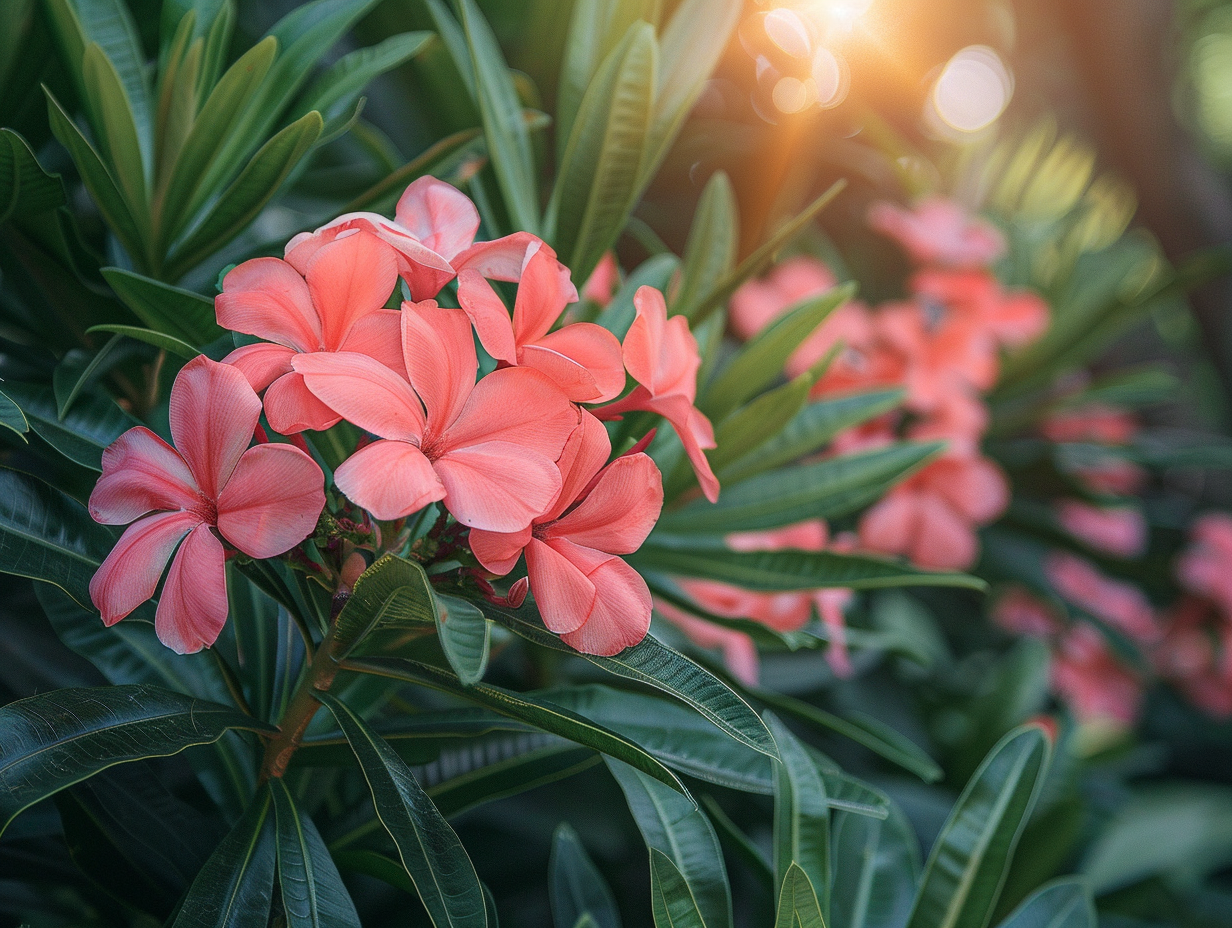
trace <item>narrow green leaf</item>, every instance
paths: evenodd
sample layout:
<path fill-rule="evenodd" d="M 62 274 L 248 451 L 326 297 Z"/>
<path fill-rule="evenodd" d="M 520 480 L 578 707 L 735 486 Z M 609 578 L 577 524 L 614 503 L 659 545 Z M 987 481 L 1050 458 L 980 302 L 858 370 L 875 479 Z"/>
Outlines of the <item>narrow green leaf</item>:
<path fill-rule="evenodd" d="M 325 844 L 311 819 L 296 808 L 292 795 L 281 779 L 274 779 L 268 784 L 275 814 L 278 871 L 283 908 L 288 928 L 344 928 L 361 925 L 358 914 Z"/>
<path fill-rule="evenodd" d="M 1070 878 L 1055 881 L 1042 887 L 1030 896 L 1001 923 L 999 928 L 1097 928 L 1098 919 L 1088 886 L 1083 880 Z"/>
<path fill-rule="evenodd" d="M 607 765 L 623 791 L 630 810 L 649 850 L 659 852 L 669 857 L 681 875 L 706 925 L 712 928 L 729 928 L 733 924 L 730 888 L 718 840 L 708 819 L 687 794 L 683 795 L 666 787 L 637 770 L 610 758 L 605 758 Z"/>
<path fill-rule="evenodd" d="M 358 49 L 345 55 L 321 74 L 304 93 L 295 110 L 302 115 L 314 110 L 328 119 L 351 103 L 374 78 L 399 66 L 414 57 L 427 46 L 434 36 L 429 32 L 407 32 L 391 36 L 375 46 Z"/>
<path fill-rule="evenodd" d="M 724 490 L 718 502 L 713 504 L 703 500 L 666 513 L 659 520 L 652 539 L 665 534 L 722 534 L 734 531 L 762 530 L 791 524 L 811 518 L 832 518 L 850 513 L 879 499 L 887 489 L 943 450 L 942 443 L 899 442 L 889 446 L 767 472 Z"/>
<path fill-rule="evenodd" d="M 691 318 L 698 307 L 697 299 L 713 280 L 723 279 L 733 268 L 737 254 L 739 222 L 738 207 L 733 187 L 726 173 L 717 170 L 707 183 L 698 202 L 686 243 L 678 286 L 673 296 L 669 311 Z"/>
<path fill-rule="evenodd" d="M 793 863 L 788 868 L 779 893 L 774 928 L 826 928 L 815 888 L 804 871 L 797 864 Z"/>
<path fill-rule="evenodd" d="M 63 420 L 82 390 L 91 385 L 101 373 L 100 369 L 121 341 L 119 335 L 113 335 L 83 366 L 68 363 L 75 353 L 70 351 L 57 367 L 53 374 L 53 392 L 56 398 L 59 418 Z M 95 331 L 92 327 L 88 332 Z"/>
<path fill-rule="evenodd" d="M 985 928 L 998 897 L 1015 848 L 1038 795 L 1051 748 L 1043 731 L 1035 726 L 1025 726 L 1008 733 L 988 755 L 959 798 L 929 855 L 908 928 Z"/>
<path fill-rule="evenodd" d="M 0 392 L 0 427 L 6 428 L 23 437 L 23 442 L 25 433 L 29 431 L 29 424 L 24 414 L 18 405 L 4 393 Z"/>
<path fill-rule="evenodd" d="M 144 235 L 148 236 L 148 203 L 145 165 L 132 109 L 117 71 L 98 44 L 92 42 L 86 46 L 82 67 L 84 85 L 93 110 L 99 121 L 94 127 L 108 157 L 109 167 L 123 193 L 134 219 Z"/>
<path fill-rule="evenodd" d="M 101 269 L 103 276 L 122 301 L 151 329 L 174 337 L 194 347 L 201 348 L 220 338 L 226 332 L 217 323 L 212 300 L 191 291 L 185 290 L 121 268 L 109 267 Z"/>
<path fill-rule="evenodd" d="M 336 657 L 340 659 L 348 655 L 370 634 L 382 632 L 399 632 L 418 627 L 429 627 L 437 622 L 435 594 L 422 566 L 387 553 L 361 574 L 350 597 L 339 614 L 334 635 Z"/>
<path fill-rule="evenodd" d="M 611 891 L 603 877 L 589 856 L 576 832 L 566 823 L 561 823 L 554 832 L 549 867 L 549 892 L 555 928 L 574 928 L 581 919 L 588 917 L 592 919 L 595 928 L 620 928 L 620 917 Z"/>
<path fill-rule="evenodd" d="M 775 768 L 774 793 L 774 866 L 777 886 L 784 887 L 789 869 L 797 866 L 802 869 L 814 887 L 820 887 L 819 905 L 823 914 L 829 910 L 830 851 L 829 805 L 820 773 L 805 747 L 772 713 L 767 712 L 764 717 L 775 738 L 781 761 Z"/>
<path fill-rule="evenodd" d="M 807 372 L 793 380 L 763 394 L 732 413 L 715 427 L 715 439 L 717 447 L 707 454 L 713 470 L 718 471 L 747 454 L 754 453 L 765 443 L 779 434 L 805 407 L 814 379 Z M 678 465 L 672 477 L 683 468 Z"/>
<path fill-rule="evenodd" d="M 20 406 L 33 430 L 37 435 L 70 460 L 100 473 L 103 450 L 128 429 L 142 424 L 118 406 L 110 397 L 94 392 L 82 393 L 61 421 L 52 388 L 12 382 L 5 384 L 5 392 Z"/>
<path fill-rule="evenodd" d="M 392 203 L 408 184 L 419 177 L 435 173 L 469 147 L 474 145 L 481 135 L 481 129 L 466 129 L 453 134 L 435 143 L 409 162 L 383 178 L 367 190 L 357 196 L 340 210 L 341 214 L 365 210 L 381 210 Z"/>
<path fill-rule="evenodd" d="M 231 831 L 218 846 L 194 881 L 181 906 L 171 928 L 245 928 L 267 924 L 270 914 L 276 863 L 275 830 L 268 794 L 262 793 L 257 796 Z"/>
<path fill-rule="evenodd" d="M 765 471 L 791 463 L 818 450 L 841 431 L 887 412 L 900 404 L 904 395 L 901 390 L 891 389 L 856 394 L 810 403 L 775 436 L 762 444 L 754 453 L 742 456 L 729 465 L 716 472 L 728 493 L 735 484 Z"/>
<path fill-rule="evenodd" d="M 474 766 L 476 746 L 472 744 L 464 748 L 453 747 L 441 752 L 436 759 L 437 770 L 446 765 L 460 773 L 426 787 L 426 791 L 444 816 L 452 817 L 483 804 L 512 796 L 572 776 L 598 764 L 601 758 L 594 751 L 536 731 L 532 739 L 522 735 L 509 735 L 495 741 L 485 741 L 483 749 L 496 755 L 490 761 Z M 528 747 L 528 744 L 543 744 L 538 747 Z"/>
<path fill-rule="evenodd" d="M 670 857 L 657 849 L 652 847 L 649 852 L 650 856 L 652 912 L 655 928 L 708 928 L 695 899 L 691 893 L 688 884 Z"/>
<path fill-rule="evenodd" d="M 481 680 L 487 665 L 490 645 L 490 624 L 480 609 L 469 601 L 453 596 L 438 594 L 435 598 L 435 617 L 439 641 L 449 663 L 463 685 L 469 686 Z"/>
<path fill-rule="evenodd" d="M 49 174 L 40 165 L 25 139 L 14 130 L 0 128 L 0 225 L 14 217 L 28 218 L 64 205 L 66 201 L 62 182 L 58 174 Z"/>
<path fill-rule="evenodd" d="M 113 333 L 117 337 L 128 337 L 154 346 L 186 360 L 191 360 L 201 354 L 199 350 L 176 337 L 141 327 L 121 325 L 92 326 L 86 333 L 103 332 Z"/>
<path fill-rule="evenodd" d="M 858 288 L 852 283 L 835 287 L 823 295 L 805 300 L 796 305 L 743 346 L 717 377 L 708 385 L 698 403 L 700 409 L 714 420 L 719 420 L 779 378 L 789 357 L 827 317 L 830 313 L 853 297 Z"/>
<path fill-rule="evenodd" d="M 457 836 L 433 804 L 406 765 L 389 746 L 378 736 L 345 704 L 323 692 L 320 700 L 330 708 L 352 747 L 371 791 L 377 814 L 397 849 L 403 865 L 437 928 L 486 928 L 487 920 L 484 893 L 473 866 Z"/>
<path fill-rule="evenodd" d="M 215 742 L 230 728 L 273 733 L 274 729 L 231 708 L 156 687 L 136 686 L 60 689 L 19 700 L 0 708 L 0 834 L 23 809 L 102 770 L 127 761 L 175 754 L 190 746 Z"/>
<path fill-rule="evenodd" d="M 908 820 L 897 807 L 891 807 L 890 815 L 884 820 L 846 813 L 835 816 L 832 837 L 833 872 L 830 925 L 834 928 L 898 928 L 906 923 L 914 899 L 921 866 L 917 839 Z"/>
<path fill-rule="evenodd" d="M 728 851 L 744 862 L 767 895 L 774 895 L 774 875 L 772 867 L 759 847 L 736 825 L 713 797 L 709 795 L 702 795 L 702 803 L 712 824 L 716 827 L 720 841 Z"/>

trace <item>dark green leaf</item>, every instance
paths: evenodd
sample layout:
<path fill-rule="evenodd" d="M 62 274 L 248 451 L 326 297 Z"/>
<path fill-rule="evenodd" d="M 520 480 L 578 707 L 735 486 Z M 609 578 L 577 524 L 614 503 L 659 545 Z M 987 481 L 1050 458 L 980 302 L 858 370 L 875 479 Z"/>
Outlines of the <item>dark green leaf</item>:
<path fill-rule="evenodd" d="M 327 848 L 311 819 L 297 809 L 291 794 L 281 779 L 273 779 L 269 784 L 275 815 L 278 871 L 283 908 L 288 928 L 328 928 L 360 925 L 359 917 Z"/>
<path fill-rule="evenodd" d="M 835 816 L 832 832 L 832 853 L 833 871 L 830 926 L 834 928 L 897 928 L 906 923 L 914 898 L 921 865 L 916 836 L 902 812 L 896 807 L 891 807 L 890 815 L 884 820 L 846 813 Z"/>
<path fill-rule="evenodd" d="M 566 823 L 561 823 L 554 832 L 549 867 L 549 891 L 554 921 L 556 928 L 572 928 L 584 917 L 588 916 L 593 920 L 595 928 L 620 928 L 620 917 L 611 891 L 603 877 L 589 856 L 576 832 Z"/>
<path fill-rule="evenodd" d="M 62 421 L 82 390 L 91 385 L 107 368 L 103 366 L 122 340 L 114 334 L 87 362 L 77 351 L 70 351 L 56 368 L 53 374 L 53 391 L 56 398 L 59 417 Z"/>
<path fill-rule="evenodd" d="M 793 862 L 788 868 L 779 893 L 774 928 L 826 928 L 815 888 L 803 870 Z"/>
<path fill-rule="evenodd" d="M 593 751 L 537 731 L 531 735 L 511 735 L 462 748 L 455 747 L 441 752 L 439 757 L 422 770 L 439 775 L 444 770 L 451 772 L 449 777 L 426 786 L 426 791 L 444 816 L 452 817 L 477 806 L 572 776 L 599 763 L 600 757 Z M 476 754 L 483 752 L 482 763 L 476 763 Z"/>
<path fill-rule="evenodd" d="M 119 336 L 128 337 L 154 346 L 186 360 L 191 360 L 201 354 L 197 348 L 173 336 L 142 327 L 119 325 L 92 326 L 87 333 L 106 332 Z"/>
<path fill-rule="evenodd" d="M 61 421 L 53 392 L 50 388 L 18 383 L 5 383 L 5 391 L 21 408 L 35 433 L 67 458 L 94 471 L 101 472 L 102 451 L 130 428 L 142 424 L 121 409 L 114 401 L 102 394 L 89 392 L 80 396 Z"/>
<path fill-rule="evenodd" d="M 469 601 L 453 596 L 441 594 L 435 596 L 436 623 L 440 644 L 452 668 L 463 685 L 468 686 L 481 680 L 487 665 L 490 643 L 490 625 L 480 609 Z"/>
<path fill-rule="evenodd" d="M 670 312 L 691 317 L 698 307 L 697 298 L 708 288 L 711 281 L 722 278 L 731 271 L 737 254 L 739 222 L 737 201 L 730 180 L 724 171 L 715 171 L 703 191 L 694 214 L 684 252 L 679 284 L 675 292 Z"/>
<path fill-rule="evenodd" d="M 21 437 L 29 430 L 29 424 L 24 414 L 18 405 L 10 397 L 0 392 L 0 426 L 9 429 Z"/>
<path fill-rule="evenodd" d="M 397 632 L 434 625 L 437 619 L 435 594 L 421 566 L 388 553 L 363 572 L 339 615 L 334 635 L 335 651 L 339 658 L 345 657 L 369 635 L 378 632 Z"/>
<path fill-rule="evenodd" d="M 473 866 L 457 836 L 424 792 L 407 766 L 388 745 L 343 703 L 323 692 L 320 700 L 330 708 L 355 752 L 371 791 L 377 814 L 397 849 L 403 865 L 437 928 L 486 928 L 487 922 L 484 894 Z"/>
<path fill-rule="evenodd" d="M 370 188 L 356 197 L 341 209 L 340 214 L 364 210 L 378 210 L 392 203 L 408 184 L 419 177 L 435 173 L 474 144 L 481 134 L 479 129 L 466 129 L 453 134 L 435 143 L 411 161 L 384 177 Z"/>
<path fill-rule="evenodd" d="M 655 928 L 708 928 L 700 912 L 696 900 L 692 895 L 685 879 L 669 856 L 655 848 L 649 850 L 650 858 L 652 912 Z"/>
<path fill-rule="evenodd" d="M 805 407 L 815 378 L 806 372 L 789 382 L 764 393 L 730 415 L 715 427 L 715 441 L 718 446 L 706 455 L 715 473 L 747 454 L 754 454 L 763 444 L 777 436 Z M 678 485 L 677 476 L 687 469 L 685 462 L 679 462 L 673 472 L 669 483 L 674 487 Z M 665 488 L 665 495 L 669 500 L 674 498 L 674 494 Z"/>
<path fill-rule="evenodd" d="M 83 85 L 96 120 L 94 127 L 97 137 L 105 148 L 110 171 L 120 187 L 134 219 L 144 235 L 148 237 L 148 209 L 146 171 L 133 113 L 117 72 L 98 44 L 91 42 L 86 47 L 82 64 Z"/>
<path fill-rule="evenodd" d="M 41 166 L 24 138 L 12 129 L 0 129 L 0 224 L 15 218 L 26 218 L 54 209 L 66 203 L 63 185 L 58 174 L 49 174 Z"/>
<path fill-rule="evenodd" d="M 433 37 L 430 32 L 408 32 L 391 36 L 375 46 L 358 49 L 345 55 L 320 75 L 305 92 L 295 109 L 302 114 L 315 110 L 328 119 L 349 102 L 354 100 L 374 78 L 405 63 L 421 51 Z"/>
<path fill-rule="evenodd" d="M 1098 921 L 1090 891 L 1085 882 L 1079 879 L 1063 879 L 1049 884 L 1036 891 L 1002 922 L 999 928 L 1096 928 Z"/>
<path fill-rule="evenodd" d="M 785 886 L 789 869 L 797 866 L 801 868 L 814 886 L 822 888 L 818 894 L 821 911 L 827 913 L 829 906 L 830 848 L 829 809 L 825 788 L 819 771 L 805 747 L 772 713 L 767 712 L 764 717 L 775 738 L 781 761 L 775 768 L 774 793 L 774 865 L 777 887 Z"/>
<path fill-rule="evenodd" d="M 0 832 L 23 809 L 110 766 L 138 759 L 175 754 L 192 745 L 212 743 L 230 729 L 272 732 L 271 728 L 231 708 L 156 687 L 140 685 L 134 686 L 63 689 L 37 695 L 0 707 Z"/>
<path fill-rule="evenodd" d="M 212 300 L 195 293 L 119 268 L 109 267 L 102 270 L 104 278 L 124 303 L 151 329 L 170 335 L 192 346 L 200 348 L 215 341 L 225 333 L 217 323 Z"/>

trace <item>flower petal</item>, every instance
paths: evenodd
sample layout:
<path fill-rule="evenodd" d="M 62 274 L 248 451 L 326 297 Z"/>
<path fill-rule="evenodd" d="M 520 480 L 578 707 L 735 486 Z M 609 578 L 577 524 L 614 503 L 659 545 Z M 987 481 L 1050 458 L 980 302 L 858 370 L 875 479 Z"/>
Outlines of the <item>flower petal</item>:
<path fill-rule="evenodd" d="M 637 550 L 650 532 L 659 516 L 663 501 L 662 477 L 653 460 L 643 453 L 619 458 L 603 470 L 593 489 L 577 507 L 545 530 L 543 538 L 566 538 L 571 542 L 611 554 L 628 554 Z"/>
<path fill-rule="evenodd" d="M 522 530 L 550 506 L 560 492 L 561 478 L 553 460 L 521 445 L 503 441 L 494 441 L 451 450 L 434 461 L 434 468 L 446 490 L 445 505 L 451 514 L 464 525 L 496 532 L 513 532 Z"/>
<path fill-rule="evenodd" d="M 579 411 L 552 382 L 538 372 L 523 368 L 507 368 L 491 372 L 476 385 L 458 418 L 440 439 L 446 451 L 491 441 L 516 443 L 553 461 L 558 459 L 566 441 L 581 419 Z"/>
<path fill-rule="evenodd" d="M 581 413 L 581 420 L 569 437 L 556 464 L 562 476 L 562 488 L 557 500 L 549 510 L 537 521 L 545 523 L 557 519 L 578 497 L 604 466 L 611 452 L 610 441 L 606 430 L 602 423 L 584 409 Z"/>
<path fill-rule="evenodd" d="M 438 307 L 432 300 L 420 304 L 406 303 L 402 311 L 402 346 L 406 368 L 411 384 L 423 402 L 427 415 L 428 431 L 436 437 L 448 429 L 461 412 L 474 387 L 478 365 L 470 321 L 463 310 Z"/>
<path fill-rule="evenodd" d="M 121 620 L 144 602 L 154 596 L 160 578 L 168 560 L 182 538 L 203 522 L 199 516 L 188 512 L 175 511 L 158 513 L 137 521 L 127 529 L 92 578 L 89 587 L 92 601 L 100 611 L 104 624 L 110 626 Z"/>
<path fill-rule="evenodd" d="M 299 350 L 313 350 L 321 346 L 321 325 L 306 282 L 292 265 L 276 258 L 264 257 L 242 262 L 224 276 L 222 293 L 215 298 L 215 311 L 219 324 L 225 328 L 257 337 Z"/>
<path fill-rule="evenodd" d="M 463 269 L 458 276 L 458 300 L 470 319 L 485 350 L 495 359 L 511 364 L 517 362 L 517 352 L 510 315 L 504 303 L 484 277 L 473 269 Z"/>
<path fill-rule="evenodd" d="M 940 498 L 927 494 L 921 494 L 919 504 L 919 517 L 917 532 L 907 553 L 913 563 L 921 567 L 940 570 L 962 570 L 970 567 L 974 564 L 979 552 L 979 544 L 973 527 L 958 513 Z"/>
<path fill-rule="evenodd" d="M 507 533 L 491 532 L 473 528 L 469 533 L 469 545 L 472 552 L 485 569 L 496 575 L 503 576 L 513 569 L 525 546 L 530 542 L 532 535 L 532 528 L 528 526 L 519 532 Z"/>
<path fill-rule="evenodd" d="M 270 425 L 277 433 L 288 435 L 307 430 L 324 431 L 341 421 L 341 417 L 319 399 L 307 388 L 302 375 L 293 370 L 272 383 L 264 395 L 264 409 Z"/>
<path fill-rule="evenodd" d="M 523 348 L 518 363 L 537 369 L 553 380 L 572 401 L 591 403 L 603 402 L 613 399 L 623 391 L 626 381 L 620 343 L 611 332 L 594 323 L 575 323 L 564 327 Z"/>
<path fill-rule="evenodd" d="M 564 310 L 566 303 L 576 299 L 576 291 L 567 279 L 563 280 L 557 272 L 558 263 L 553 253 L 548 249 L 541 247 L 529 254 L 520 278 L 513 315 L 513 326 L 516 340 L 519 345 L 526 345 L 537 341 L 546 335 Z"/>
<path fill-rule="evenodd" d="M 465 268 L 472 268 L 490 280 L 513 282 L 520 280 L 528 255 L 539 249 L 546 250 L 555 257 L 555 253 L 538 237 L 526 232 L 518 232 L 490 242 L 477 243 L 451 259 L 454 269 L 459 272 Z M 561 290 L 568 295 L 567 303 L 577 301 L 576 287 L 571 283 L 569 269 L 558 262 L 555 271 L 562 279 Z"/>
<path fill-rule="evenodd" d="M 393 291 L 397 278 L 396 262 L 390 249 L 379 238 L 367 231 L 361 230 L 350 235 L 342 236 L 318 250 L 306 264 L 305 278 L 322 323 L 322 347 L 335 351 L 358 319 L 383 307 Z"/>
<path fill-rule="evenodd" d="M 630 374 L 654 396 L 681 395 L 692 405 L 696 395 L 696 376 L 701 363 L 696 339 L 689 330 L 687 320 L 682 316 L 667 317 L 663 293 L 651 287 L 643 285 L 635 294 L 636 317 L 625 336 L 622 348 L 625 365 Z"/>
<path fill-rule="evenodd" d="M 259 393 L 264 390 L 276 379 L 292 370 L 291 359 L 296 353 L 295 349 L 276 344 L 266 343 L 257 343 L 238 348 L 223 358 L 222 363 L 230 364 L 240 370 L 254 390 Z"/>
<path fill-rule="evenodd" d="M 296 372 L 302 375 L 309 390 L 320 400 L 348 421 L 383 438 L 418 442 L 424 430 L 424 414 L 418 398 L 408 383 L 374 358 L 353 352 L 301 354 L 292 360 Z"/>
<path fill-rule="evenodd" d="M 408 515 L 445 496 L 445 488 L 429 462 L 414 444 L 402 441 L 376 441 L 357 451 L 335 471 L 335 484 L 346 496 L 380 520 L 388 521 Z"/>
<path fill-rule="evenodd" d="M 885 497 L 865 512 L 859 523 L 859 544 L 862 549 L 887 554 L 904 554 L 908 551 L 918 526 L 918 493 L 898 492 Z"/>
<path fill-rule="evenodd" d="M 103 451 L 102 459 L 102 475 L 91 494 L 88 509 L 95 521 L 106 524 L 127 524 L 147 512 L 190 509 L 201 503 L 200 495 L 187 464 L 173 448 L 147 428 L 137 426 L 127 431 Z"/>
<path fill-rule="evenodd" d="M 470 198 L 452 185 L 431 176 L 424 176 L 411 183 L 398 201 L 395 213 L 395 221 L 426 246 L 449 261 L 472 244 L 480 223 L 478 211 Z"/>
<path fill-rule="evenodd" d="M 201 491 L 211 500 L 216 499 L 242 454 L 249 446 L 260 415 L 262 403 L 238 368 L 199 356 L 184 366 L 177 376 L 171 391 L 169 412 L 170 428 L 175 446 L 190 468 Z"/>
<path fill-rule="evenodd" d="M 718 499 L 720 487 L 703 449 L 716 447 L 712 425 L 708 418 L 693 406 L 689 400 L 677 393 L 661 399 L 653 398 L 647 400 L 644 407 L 663 416 L 670 423 L 680 439 L 704 495 L 711 503 Z"/>
<path fill-rule="evenodd" d="M 401 344 L 401 314 L 398 310 L 380 309 L 364 316 L 355 323 L 337 350 L 363 354 L 373 357 L 400 376 L 405 377 L 405 366 Z"/>
<path fill-rule="evenodd" d="M 264 444 L 250 449 L 243 455 L 217 501 L 217 526 L 220 533 L 234 546 L 253 558 L 270 558 L 281 554 L 295 546 L 312 532 L 324 507 L 324 475 L 314 460 L 300 449 L 284 444 Z"/>
<path fill-rule="evenodd" d="M 568 557 L 542 541 L 532 539 L 525 550 L 530 587 L 545 625 L 552 631 L 558 634 L 575 631 L 583 626 L 590 616 L 596 597 L 596 589 L 583 570 L 574 564 Z"/>
<path fill-rule="evenodd" d="M 619 557 L 606 556 L 580 546 L 572 546 L 567 556 L 577 566 L 584 570 L 597 592 L 589 618 L 579 629 L 561 636 L 564 642 L 582 653 L 604 656 L 612 656 L 642 641 L 650 628 L 652 600 L 644 579 Z"/>
<path fill-rule="evenodd" d="M 184 540 L 171 565 L 155 616 L 155 630 L 161 642 L 179 654 L 193 653 L 214 644 L 226 622 L 228 611 L 224 548 L 207 525 L 200 524 Z"/>

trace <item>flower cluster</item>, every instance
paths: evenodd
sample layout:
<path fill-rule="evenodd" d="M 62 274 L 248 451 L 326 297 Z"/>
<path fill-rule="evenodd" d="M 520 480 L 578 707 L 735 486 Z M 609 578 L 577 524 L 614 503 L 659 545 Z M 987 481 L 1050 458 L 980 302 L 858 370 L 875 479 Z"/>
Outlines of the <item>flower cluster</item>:
<path fill-rule="evenodd" d="M 227 615 L 223 540 L 255 559 L 281 555 L 312 533 L 326 501 L 322 473 L 299 434 L 349 422 L 366 435 L 332 475 L 335 488 L 373 519 L 394 524 L 436 502 L 469 534 L 474 556 L 492 577 L 507 575 L 524 553 L 532 591 L 546 626 L 588 654 L 614 654 L 642 639 L 650 625 L 651 601 L 645 581 L 619 557 L 637 550 L 657 520 L 663 501 L 661 474 L 639 445 L 609 463 L 612 449 L 602 420 L 644 410 L 663 416 L 678 432 L 705 495 L 714 500 L 719 489 L 703 450 L 715 446 L 710 422 L 694 407 L 698 348 L 683 317 L 668 318 L 662 293 L 644 287 L 635 295 L 636 318 L 622 342 L 606 329 L 590 322 L 558 325 L 567 305 L 579 297 L 568 272 L 545 242 L 525 232 L 476 244 L 480 218 L 470 199 L 446 183 L 425 177 L 408 186 L 392 220 L 374 213 L 351 213 L 289 241 L 283 257 L 246 260 L 225 274 L 215 308 L 221 326 L 258 340 L 239 346 L 219 363 L 200 357 L 181 370 L 171 396 L 173 449 L 145 429 L 133 429 L 108 450 L 90 509 L 97 519 L 121 525 L 139 516 L 97 574 L 91 592 L 107 623 L 115 622 L 154 595 L 162 567 L 180 542 L 158 606 L 159 635 L 181 653 L 213 644 Z M 293 441 L 248 448 L 262 410 L 270 427 Z M 518 285 L 511 315 L 492 281 Z M 482 376 L 475 337 L 496 367 Z"/>

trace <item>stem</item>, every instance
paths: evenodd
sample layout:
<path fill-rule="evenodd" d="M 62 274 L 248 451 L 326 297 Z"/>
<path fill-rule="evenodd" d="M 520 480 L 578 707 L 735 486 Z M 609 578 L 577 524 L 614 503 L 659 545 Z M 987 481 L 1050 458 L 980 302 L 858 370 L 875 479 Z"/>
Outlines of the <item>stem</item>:
<path fill-rule="evenodd" d="M 299 746 L 308 726 L 321 705 L 315 694 L 328 691 L 340 667 L 333 653 L 335 626 L 331 626 L 306 668 L 279 723 L 279 734 L 267 743 L 261 769 L 260 782 L 264 783 L 272 778 L 281 778 L 286 772 L 292 756 Z"/>

